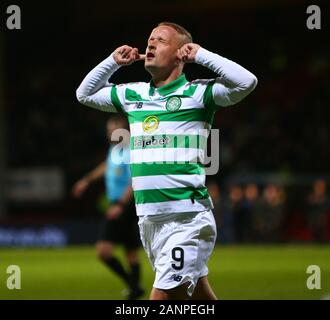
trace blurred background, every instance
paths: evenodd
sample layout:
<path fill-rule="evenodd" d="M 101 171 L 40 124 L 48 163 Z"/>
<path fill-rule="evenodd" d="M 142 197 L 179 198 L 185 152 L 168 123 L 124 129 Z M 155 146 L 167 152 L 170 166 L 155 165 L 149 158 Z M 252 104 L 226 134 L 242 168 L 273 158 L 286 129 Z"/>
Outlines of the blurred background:
<path fill-rule="evenodd" d="M 296 0 L 277 1 L 245 0 L 186 0 L 142 1 L 133 3 L 105 1 L 84 2 L 75 0 L 59 0 L 47 2 L 32 1 L 21 3 L 22 25 L 21 30 L 7 30 L 6 25 L 6 7 L 12 3 L 1 3 L 0 40 L 0 191 L 0 247 L 64 247 L 70 245 L 92 245 L 96 239 L 98 223 L 106 207 L 103 180 L 88 190 L 85 196 L 78 200 L 72 197 L 71 188 L 76 181 L 105 158 L 108 146 L 105 125 L 109 115 L 80 105 L 75 99 L 75 91 L 87 72 L 120 45 L 125 44 L 136 46 L 143 52 L 151 30 L 159 21 L 172 21 L 181 24 L 191 32 L 195 42 L 208 49 L 241 64 L 257 76 L 259 83 L 254 92 L 236 106 L 218 111 L 213 126 L 220 129 L 220 169 L 217 175 L 208 177 L 207 180 L 214 203 L 216 219 L 219 229 L 218 241 L 220 245 L 255 244 L 325 244 L 330 242 L 330 204 L 329 199 L 330 127 L 330 61 L 329 2 Z M 140 63 L 120 69 L 113 78 L 113 82 L 150 81 L 149 76 Z M 321 9 L 321 30 L 309 30 L 306 25 L 307 7 L 317 3 Z M 215 75 L 199 65 L 186 65 L 185 72 L 188 79 L 211 78 Z"/>

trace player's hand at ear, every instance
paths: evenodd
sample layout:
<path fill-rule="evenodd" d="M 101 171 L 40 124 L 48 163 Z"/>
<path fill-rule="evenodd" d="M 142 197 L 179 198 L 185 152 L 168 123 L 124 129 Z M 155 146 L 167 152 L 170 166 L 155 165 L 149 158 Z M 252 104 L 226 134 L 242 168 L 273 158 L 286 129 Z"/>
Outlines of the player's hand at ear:
<path fill-rule="evenodd" d="M 122 65 L 129 65 L 136 61 L 145 59 L 145 55 L 140 55 L 137 48 L 134 48 L 127 45 L 123 45 L 115 50 L 113 53 L 113 57 L 117 64 Z"/>
<path fill-rule="evenodd" d="M 200 45 L 193 43 L 186 43 L 188 44 L 184 44 L 179 50 L 178 48 L 178 58 L 184 62 L 194 62 L 197 52 L 200 47 Z"/>

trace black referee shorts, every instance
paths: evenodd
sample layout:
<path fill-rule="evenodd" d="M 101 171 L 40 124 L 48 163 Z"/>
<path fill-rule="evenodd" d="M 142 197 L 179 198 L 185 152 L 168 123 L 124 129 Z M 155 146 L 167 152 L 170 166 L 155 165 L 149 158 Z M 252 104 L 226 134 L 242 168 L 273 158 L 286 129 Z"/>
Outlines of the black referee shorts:
<path fill-rule="evenodd" d="M 100 241 L 105 241 L 124 246 L 128 250 L 140 248 L 141 244 L 138 225 L 138 218 L 136 214 L 136 211 L 134 202 L 131 203 L 125 207 L 123 212 L 117 219 L 111 220 L 107 219 L 105 215 L 101 221 L 99 234 L 98 239 Z"/>

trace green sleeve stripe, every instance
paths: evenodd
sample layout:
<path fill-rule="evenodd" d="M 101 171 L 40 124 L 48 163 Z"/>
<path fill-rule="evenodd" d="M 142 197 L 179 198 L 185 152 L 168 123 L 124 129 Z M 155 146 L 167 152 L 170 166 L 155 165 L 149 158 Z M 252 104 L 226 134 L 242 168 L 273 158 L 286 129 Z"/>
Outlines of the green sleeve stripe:
<path fill-rule="evenodd" d="M 134 191 L 135 204 L 139 204 L 152 203 L 160 202 L 182 200 L 189 199 L 205 199 L 210 198 L 206 187 L 197 188 L 191 187 L 186 187 L 184 188 L 172 188 L 160 189 L 146 190 Z"/>
<path fill-rule="evenodd" d="M 173 164 L 153 163 L 141 163 L 137 164 L 130 164 L 132 178 L 133 177 L 145 176 L 160 175 L 181 175 L 194 174 L 198 174 L 205 175 L 205 169 L 203 164 L 197 163 Z"/>
<path fill-rule="evenodd" d="M 211 81 L 207 86 L 204 93 L 203 99 L 203 103 L 205 107 L 214 111 L 218 109 L 221 106 L 216 105 L 213 97 L 212 90 L 213 85 L 215 82 L 216 81 Z"/>
<path fill-rule="evenodd" d="M 193 96 L 197 88 L 197 85 L 190 85 L 188 89 L 184 90 L 182 95 L 184 96 L 188 96 L 189 97 Z"/>
<path fill-rule="evenodd" d="M 125 113 L 125 111 L 120 101 L 117 93 L 117 89 L 116 86 L 112 86 L 111 91 L 111 101 L 114 106 L 116 109 L 118 113 Z"/>
<path fill-rule="evenodd" d="M 143 99 L 140 94 L 139 94 L 135 91 L 127 88 L 125 91 L 125 96 L 126 100 L 131 101 L 138 102 L 143 101 L 141 102 L 146 102 L 146 101 L 150 102 L 151 101 L 147 99 Z"/>

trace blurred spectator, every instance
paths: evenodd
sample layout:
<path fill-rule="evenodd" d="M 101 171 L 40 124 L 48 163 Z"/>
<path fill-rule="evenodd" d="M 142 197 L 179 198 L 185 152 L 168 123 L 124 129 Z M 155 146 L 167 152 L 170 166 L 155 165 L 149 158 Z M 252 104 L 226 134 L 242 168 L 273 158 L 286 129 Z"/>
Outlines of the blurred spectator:
<path fill-rule="evenodd" d="M 324 241 L 324 236 L 327 224 L 327 213 L 329 209 L 329 201 L 327 195 L 327 186 L 326 181 L 322 179 L 319 179 L 314 182 L 312 192 L 308 196 L 307 200 L 308 204 L 308 208 L 307 217 L 308 225 L 311 231 L 313 236 L 313 240 L 320 242 Z"/>
<path fill-rule="evenodd" d="M 268 184 L 265 188 L 263 192 L 262 209 L 254 214 L 253 225 L 254 232 L 257 241 L 264 242 L 277 242 L 281 240 L 281 230 L 282 222 L 284 217 L 285 209 L 285 198 L 284 189 L 280 187 L 273 184 Z"/>
<path fill-rule="evenodd" d="M 245 221 L 244 226 L 245 224 L 245 239 L 251 241 L 255 240 L 255 238 L 253 226 L 253 221 L 256 219 L 254 218 L 260 216 L 262 213 L 262 206 L 261 201 L 259 195 L 259 191 L 258 186 L 254 183 L 250 183 L 245 187 L 244 194 L 245 198 L 243 206 L 245 212 L 244 216 Z"/>
<path fill-rule="evenodd" d="M 217 241 L 223 244 L 229 243 L 233 242 L 232 218 L 231 211 L 227 210 L 225 204 L 226 204 L 225 199 L 221 193 L 220 187 L 216 180 L 212 180 L 207 182 L 207 186 L 208 190 L 213 202 L 214 207 L 213 212 L 216 223 L 217 229 Z"/>
<path fill-rule="evenodd" d="M 246 219 L 244 207 L 244 195 L 242 187 L 238 185 L 231 185 L 229 191 L 229 198 L 230 202 L 229 205 L 231 213 L 233 218 L 234 236 L 236 242 L 240 243 L 244 241 L 246 237 Z"/>

